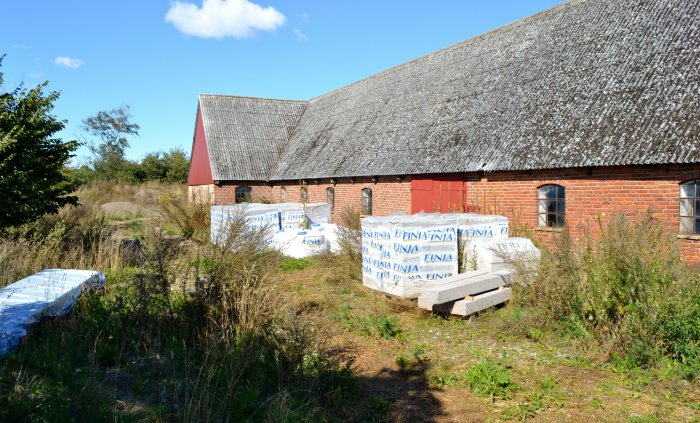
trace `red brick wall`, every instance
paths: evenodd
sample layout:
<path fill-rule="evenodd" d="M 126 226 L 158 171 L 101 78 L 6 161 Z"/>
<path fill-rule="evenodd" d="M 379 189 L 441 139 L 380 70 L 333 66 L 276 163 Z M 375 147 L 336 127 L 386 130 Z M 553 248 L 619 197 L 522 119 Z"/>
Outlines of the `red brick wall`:
<path fill-rule="evenodd" d="M 362 203 L 362 190 L 369 187 L 372 191 L 373 203 L 373 215 L 384 216 L 397 211 L 409 214 L 411 210 L 411 201 L 410 178 L 380 177 L 375 181 L 369 178 L 358 178 L 353 180 L 342 178 L 333 183 L 329 180 L 309 181 L 305 183 L 307 190 L 309 203 L 327 202 L 327 188 L 332 187 L 335 193 L 335 203 L 332 217 L 334 222 L 338 221 L 342 212 L 346 209 L 353 209 L 360 210 Z M 286 202 L 301 202 L 301 187 L 297 181 L 288 183 L 282 183 L 276 182 L 272 188 L 271 199 L 275 202 L 282 202 L 281 195 L 282 186 L 286 187 Z"/>
<path fill-rule="evenodd" d="M 623 213 L 630 216 L 638 216 L 650 210 L 663 221 L 670 231 L 677 233 L 679 229 L 680 204 L 679 200 L 680 184 L 687 181 L 700 178 L 700 166 L 687 165 L 611 167 L 601 168 L 555 170 L 524 172 L 498 172 L 468 176 L 467 192 L 468 202 L 477 212 L 507 215 L 513 223 L 520 222 L 535 230 L 544 241 L 549 239 L 557 233 L 537 229 L 537 188 L 546 184 L 557 184 L 566 188 L 566 203 L 565 218 L 574 238 L 580 238 L 588 230 L 595 236 L 599 234 L 598 219 L 605 226 L 613 215 Z M 683 239 L 679 241 L 684 256 L 689 262 L 700 263 L 700 240 Z"/>
<path fill-rule="evenodd" d="M 271 198 L 271 188 L 268 184 L 259 182 L 241 182 L 231 181 L 214 186 L 213 204 L 218 205 L 235 204 L 235 189 L 240 186 L 247 186 L 251 187 L 252 200 L 255 202 L 274 202 Z"/>
<path fill-rule="evenodd" d="M 594 235 L 598 234 L 598 218 L 604 226 L 613 214 L 622 213 L 632 216 L 643 214 L 649 209 L 667 225 L 669 231 L 679 232 L 679 185 L 684 182 L 700 178 L 700 166 L 692 165 L 659 166 L 641 166 L 508 172 L 497 172 L 467 175 L 467 205 L 475 212 L 507 215 L 511 220 L 511 226 L 520 223 L 534 229 L 541 239 L 549 242 L 557 232 L 537 227 L 537 190 L 541 185 L 554 184 L 564 186 L 566 190 L 566 221 L 574 238 L 580 238 L 587 229 Z M 353 180 L 342 178 L 332 184 L 330 180 L 306 181 L 309 202 L 326 202 L 326 188 L 335 187 L 335 206 L 333 219 L 337 222 L 342 211 L 346 208 L 361 209 L 362 188 L 371 188 L 373 193 L 373 214 L 381 216 L 396 212 L 411 213 L 411 178 L 381 177 L 375 181 L 367 178 L 357 178 Z M 241 185 L 251 186 L 254 201 L 281 202 L 281 186 L 285 186 L 287 191 L 286 202 L 301 202 L 299 181 L 287 183 L 276 182 L 271 186 L 264 183 L 230 183 L 214 189 L 214 204 L 234 204 L 235 187 Z M 700 264 L 700 237 L 693 237 L 699 239 L 678 239 L 684 256 L 690 262 Z"/>

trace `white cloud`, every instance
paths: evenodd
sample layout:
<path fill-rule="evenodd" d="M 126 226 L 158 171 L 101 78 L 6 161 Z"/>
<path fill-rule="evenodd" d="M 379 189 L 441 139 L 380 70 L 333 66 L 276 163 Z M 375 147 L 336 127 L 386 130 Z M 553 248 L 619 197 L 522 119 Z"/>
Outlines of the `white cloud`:
<path fill-rule="evenodd" d="M 173 2 L 165 17 L 166 21 L 171 23 L 182 33 L 203 38 L 216 38 L 233 37 L 238 39 L 252 37 L 256 30 L 273 30 L 285 23 L 286 19 L 284 15 L 272 7 L 263 7 L 248 0 L 204 0 L 201 8 L 195 4 L 178 1 Z"/>
<path fill-rule="evenodd" d="M 65 67 L 69 68 L 74 69 L 78 68 L 84 65 L 84 61 L 76 58 L 72 58 L 67 56 L 59 56 L 54 59 L 54 64 Z"/>
<path fill-rule="evenodd" d="M 299 41 L 308 41 L 309 39 L 309 38 L 304 32 L 297 28 L 294 28 L 293 31 Z"/>
<path fill-rule="evenodd" d="M 301 16 L 302 21 L 305 23 L 309 23 L 311 19 L 311 17 L 309 13 L 305 12 L 303 12 Z"/>

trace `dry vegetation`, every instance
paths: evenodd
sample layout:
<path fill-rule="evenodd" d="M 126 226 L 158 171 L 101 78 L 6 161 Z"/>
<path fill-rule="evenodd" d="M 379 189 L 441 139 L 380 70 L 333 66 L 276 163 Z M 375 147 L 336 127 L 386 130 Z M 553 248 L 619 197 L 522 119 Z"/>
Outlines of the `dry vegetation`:
<path fill-rule="evenodd" d="M 545 252 L 539 277 L 516 286 L 516 302 L 469 319 L 438 316 L 418 310 L 413 303 L 373 294 L 361 286 L 356 248 L 359 216 L 346 212 L 341 254 L 294 260 L 265 248 L 262 234 L 246 231 L 242 224 L 232 226 L 225 249 L 207 245 L 206 208 L 192 208 L 175 199 L 184 198 L 183 187 L 151 187 L 117 186 L 100 183 L 84 188 L 79 195 L 83 204 L 9 233 L 0 240 L 0 283 L 9 283 L 48 266 L 94 268 L 109 276 L 105 289 L 83 296 L 71 315 L 43 323 L 14 355 L 0 362 L 0 421 L 494 421 L 498 420 L 575 421 L 696 421 L 700 408 L 698 381 L 698 280 L 680 262 L 672 241 L 659 232 L 652 219 L 637 223 L 616 219 L 601 241 L 576 245 L 563 236 L 557 249 Z M 98 206 L 111 201 L 131 201 L 148 211 L 147 216 L 105 217 Z M 139 238 L 138 247 L 122 238 Z"/>

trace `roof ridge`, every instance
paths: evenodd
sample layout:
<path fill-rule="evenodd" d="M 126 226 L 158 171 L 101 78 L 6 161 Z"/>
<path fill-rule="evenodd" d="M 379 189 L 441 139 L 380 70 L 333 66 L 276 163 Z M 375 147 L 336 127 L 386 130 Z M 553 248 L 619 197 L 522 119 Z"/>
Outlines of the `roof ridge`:
<path fill-rule="evenodd" d="M 256 97 L 252 96 L 231 95 L 221 94 L 217 94 L 199 93 L 198 96 L 200 99 L 204 96 L 211 97 L 219 97 L 234 98 L 243 99 L 258 100 L 277 101 L 301 103 L 308 103 L 308 100 L 283 99 L 279 98 Z"/>
<path fill-rule="evenodd" d="M 407 67 L 416 63 L 424 61 L 477 41 L 486 37 L 526 23 L 531 20 L 537 18 L 541 15 L 552 13 L 564 8 L 571 7 L 576 4 L 594 0 L 569 0 L 560 4 L 498 27 L 479 34 L 467 39 L 437 50 L 416 58 L 384 70 L 322 94 L 308 100 L 309 102 L 323 98 L 337 92 L 359 84 L 365 81 L 374 79 Z"/>

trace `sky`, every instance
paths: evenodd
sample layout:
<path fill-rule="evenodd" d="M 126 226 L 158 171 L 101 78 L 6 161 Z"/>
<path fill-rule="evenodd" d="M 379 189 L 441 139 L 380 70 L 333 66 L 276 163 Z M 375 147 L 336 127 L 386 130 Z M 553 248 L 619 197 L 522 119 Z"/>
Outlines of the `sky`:
<path fill-rule="evenodd" d="M 190 153 L 199 93 L 307 100 L 361 79 L 560 4 L 564 0 L 462 0 L 404 1 L 278 0 L 0 0 L 4 23 L 0 27 L 0 55 L 6 54 L 0 69 L 4 74 L 4 90 L 11 90 L 23 83 L 27 88 L 48 80 L 47 90 L 61 92 L 53 113 L 68 123 L 58 136 L 66 140 L 87 140 L 80 122 L 100 111 L 129 105 L 133 121 L 141 126 L 139 137 L 131 139 L 127 157 L 135 161 L 150 152 L 181 148 Z M 88 149 L 81 147 L 74 161 L 77 166 L 89 160 Z"/>

